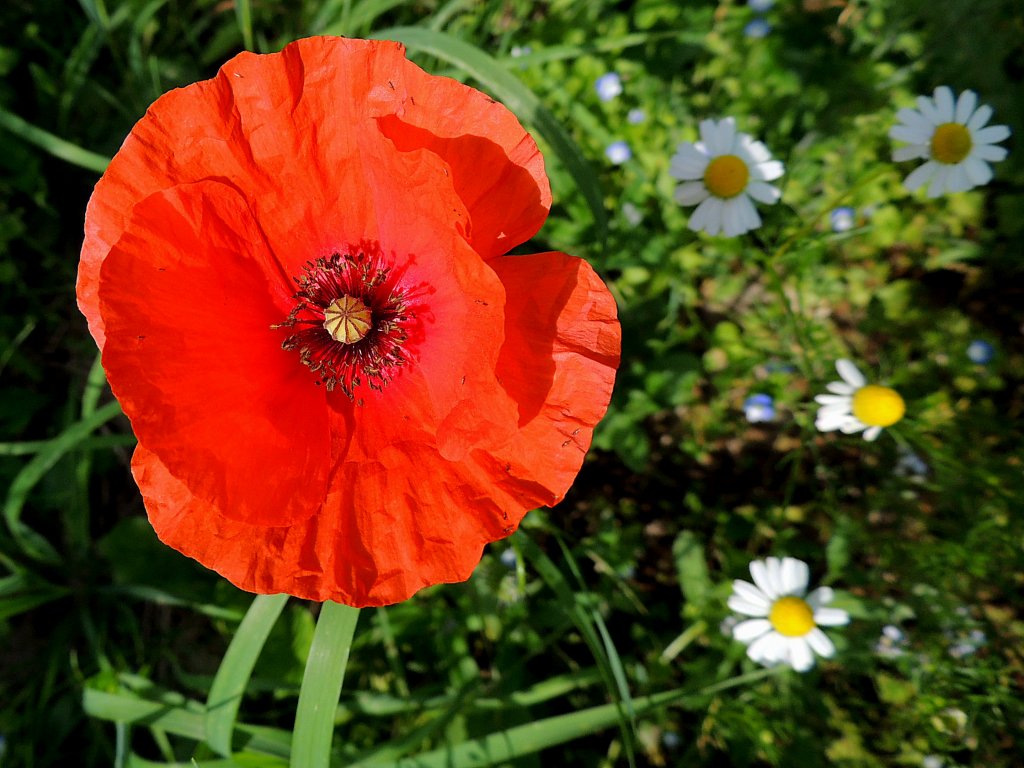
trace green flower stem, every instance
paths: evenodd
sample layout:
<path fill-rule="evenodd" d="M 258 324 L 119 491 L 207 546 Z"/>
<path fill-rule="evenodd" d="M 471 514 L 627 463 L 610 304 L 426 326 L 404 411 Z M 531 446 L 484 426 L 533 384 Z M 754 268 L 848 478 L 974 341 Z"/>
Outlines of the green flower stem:
<path fill-rule="evenodd" d="M 353 636 L 360 610 L 334 602 L 325 602 L 320 613 L 301 686 L 295 722 L 291 759 L 292 768 L 329 768 L 335 716 Z"/>

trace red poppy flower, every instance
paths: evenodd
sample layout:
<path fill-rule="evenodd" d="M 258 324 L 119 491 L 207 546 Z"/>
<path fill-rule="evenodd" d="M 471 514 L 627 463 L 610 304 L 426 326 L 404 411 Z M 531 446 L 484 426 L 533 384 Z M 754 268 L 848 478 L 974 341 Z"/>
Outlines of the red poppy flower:
<path fill-rule="evenodd" d="M 577 474 L 596 423 L 607 409 L 621 341 L 614 301 L 588 264 L 567 254 L 502 255 L 535 234 L 547 216 L 551 195 L 537 146 L 508 110 L 476 90 L 418 69 L 395 43 L 314 37 L 291 44 L 277 55 L 240 54 L 223 66 L 216 77 L 161 96 L 134 128 L 97 186 L 88 207 L 78 286 L 78 302 L 101 349 L 108 379 L 139 439 L 132 466 L 151 521 L 162 541 L 216 570 L 242 589 L 363 605 L 396 603 L 429 584 L 466 580 L 479 559 L 484 544 L 512 533 L 528 509 L 559 502 Z"/>

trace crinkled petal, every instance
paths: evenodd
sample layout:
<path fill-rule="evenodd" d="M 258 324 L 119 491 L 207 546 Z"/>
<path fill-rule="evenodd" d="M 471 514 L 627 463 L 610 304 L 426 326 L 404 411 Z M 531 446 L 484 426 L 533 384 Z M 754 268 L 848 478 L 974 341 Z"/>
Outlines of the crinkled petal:
<path fill-rule="evenodd" d="M 771 632 L 754 640 L 747 648 L 747 655 L 753 661 L 767 665 L 779 662 L 785 654 L 786 649 L 785 640 L 778 632 Z"/>
<path fill-rule="evenodd" d="M 489 262 L 506 288 L 505 339 L 497 365 L 497 378 L 518 406 L 518 430 L 505 445 L 474 454 L 474 460 L 493 474 L 492 482 L 525 500 L 530 506 L 551 505 L 561 500 L 578 472 L 590 443 L 595 425 L 605 414 L 612 392 L 620 355 L 621 335 L 614 299 L 594 270 L 582 259 L 555 252 L 523 256 L 508 256 Z"/>
<path fill-rule="evenodd" d="M 176 187 L 153 195 L 138 204 L 104 262 L 99 281 L 99 308 L 108 336 L 102 359 L 112 388 L 140 439 L 192 493 L 223 509 L 232 518 L 267 525 L 285 525 L 311 516 L 325 496 L 330 446 L 324 394 L 311 384 L 311 374 L 280 346 L 284 335 L 270 326 L 283 320 L 290 310 L 289 289 L 244 199 L 230 186 L 210 181 Z"/>
<path fill-rule="evenodd" d="M 712 196 L 700 203 L 691 216 L 687 226 L 694 231 L 704 231 L 711 235 L 717 235 L 722 227 L 722 199 Z"/>
<path fill-rule="evenodd" d="M 391 42 L 324 37 L 296 41 L 277 55 L 243 53 L 226 63 L 215 78 L 169 92 L 156 101 L 133 129 L 96 188 L 88 206 L 78 285 L 79 304 L 101 349 L 106 338 L 95 299 L 101 263 L 123 229 L 136 202 L 163 188 L 210 178 L 221 179 L 244 191 L 285 274 L 295 276 L 305 262 L 368 240 L 392 246 L 377 228 L 377 214 L 388 208 L 403 210 L 416 200 L 421 209 L 428 203 L 446 212 L 446 221 L 485 257 L 495 256 L 536 233 L 548 213 L 550 193 L 538 148 L 509 111 L 478 92 L 448 79 L 429 76 L 405 58 L 403 46 Z M 410 216 L 405 227 L 414 232 L 416 219 Z"/>

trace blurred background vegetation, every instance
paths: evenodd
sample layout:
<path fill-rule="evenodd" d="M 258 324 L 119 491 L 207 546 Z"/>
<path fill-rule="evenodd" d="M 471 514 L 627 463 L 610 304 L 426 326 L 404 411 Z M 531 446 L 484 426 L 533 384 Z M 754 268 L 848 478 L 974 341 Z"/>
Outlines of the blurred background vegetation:
<path fill-rule="evenodd" d="M 588 258 L 608 281 L 619 303 L 626 344 L 614 402 L 580 478 L 563 505 L 531 514 L 513 539 L 491 546 L 469 583 L 431 589 L 400 605 L 362 613 L 337 717 L 336 763 L 349 765 L 442 765 L 1018 766 L 1024 753 L 1024 537 L 1021 432 L 1024 331 L 1024 7 L 1016 0 L 780 0 L 761 12 L 738 0 L 549 0 L 5 0 L 0 9 L 0 415 L 0 766 L 286 765 L 290 727 L 318 607 L 292 599 L 275 623 L 245 692 L 231 758 L 220 757 L 203 724 L 211 681 L 252 599 L 155 540 L 127 468 L 134 439 L 104 383 L 73 289 L 86 202 L 104 164 L 151 102 L 168 89 L 212 76 L 222 62 L 244 48 L 267 52 L 311 33 L 403 39 L 421 67 L 483 87 L 516 111 L 544 147 L 555 198 L 551 219 L 524 251 L 554 248 Z M 729 635 L 725 599 L 751 559 L 769 554 L 803 557 L 855 620 L 833 633 L 840 653 L 807 675 L 756 669 Z M 887 134 L 896 109 L 942 84 L 975 91 L 1014 132 L 993 183 L 982 189 L 928 201 L 903 191 Z M 700 118 L 731 116 L 786 163 L 782 203 L 761 212 L 766 224 L 749 236 L 729 240 L 692 234 L 667 171 L 677 142 L 694 140 Z M 904 394 L 909 416 L 877 442 L 815 433 L 813 400 L 844 355 Z M 775 412 L 768 422 L 748 422 L 743 405 L 752 394 L 770 394 Z M 603 101 L 594 84 L 609 71 L 620 75 L 623 93 Z M 991 360 L 975 363 L 966 350 L 979 339 L 992 346 Z M 629 145 L 628 160 L 613 163 L 605 149 L 618 140 Z M 852 227 L 833 226 L 832 210 L 852 207 Z"/>

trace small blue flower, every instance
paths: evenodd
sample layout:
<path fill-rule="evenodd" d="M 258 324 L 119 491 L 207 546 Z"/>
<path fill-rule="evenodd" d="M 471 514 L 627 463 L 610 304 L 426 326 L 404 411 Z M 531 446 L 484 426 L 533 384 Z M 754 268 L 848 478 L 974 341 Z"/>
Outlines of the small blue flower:
<path fill-rule="evenodd" d="M 759 17 L 750 21 L 744 28 L 744 35 L 749 38 L 754 39 L 763 39 L 771 32 L 771 26 L 766 19 Z"/>
<path fill-rule="evenodd" d="M 515 45 L 510 50 L 510 56 L 513 58 L 518 58 L 532 54 L 532 49 L 530 45 L 521 46 Z"/>
<path fill-rule="evenodd" d="M 610 162 L 615 165 L 620 165 L 631 159 L 632 153 L 628 144 L 624 141 L 619 140 L 614 142 L 607 147 L 605 151 L 605 155 Z"/>
<path fill-rule="evenodd" d="M 754 12 L 764 12 L 771 8 L 774 4 L 774 0 L 748 0 L 748 5 Z"/>
<path fill-rule="evenodd" d="M 856 212 L 854 208 L 847 206 L 842 206 L 831 211 L 830 216 L 831 227 L 834 232 L 840 233 L 845 232 L 853 228 L 855 224 Z"/>
<path fill-rule="evenodd" d="M 620 76 L 614 72 L 608 72 L 597 79 L 595 83 L 595 89 L 600 100 L 604 102 L 610 101 L 618 96 L 623 92 L 623 88 Z"/>
<path fill-rule="evenodd" d="M 676 731 L 665 731 L 662 735 L 662 745 L 668 750 L 673 751 L 678 749 L 682 743 L 682 738 Z"/>
<path fill-rule="evenodd" d="M 643 123 L 646 119 L 646 114 L 644 110 L 639 108 L 630 109 L 627 115 L 627 121 L 631 124 L 638 124 Z"/>
<path fill-rule="evenodd" d="M 994 347 L 988 342 L 983 340 L 974 340 L 967 347 L 966 354 L 969 360 L 978 365 L 985 365 L 993 360 L 995 353 Z"/>
<path fill-rule="evenodd" d="M 514 570 L 517 566 L 517 555 L 515 549 L 510 547 L 501 553 L 500 557 L 500 561 L 507 569 Z"/>
<path fill-rule="evenodd" d="M 773 398 L 767 394 L 760 393 L 749 396 L 744 403 L 744 410 L 747 420 L 752 423 L 770 422 L 775 416 L 775 411 Z"/>

